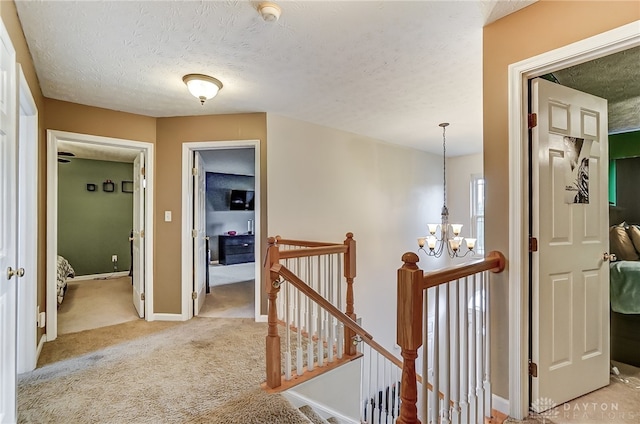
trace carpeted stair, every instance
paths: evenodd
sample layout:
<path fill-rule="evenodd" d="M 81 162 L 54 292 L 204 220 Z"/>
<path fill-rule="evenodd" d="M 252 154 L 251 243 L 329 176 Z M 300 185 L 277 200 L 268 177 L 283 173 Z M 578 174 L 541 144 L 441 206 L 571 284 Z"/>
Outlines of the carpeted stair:
<path fill-rule="evenodd" d="M 301 412 L 309 419 L 311 423 L 316 424 L 339 424 L 339 422 L 335 417 L 331 417 L 326 420 L 319 415 L 313 408 L 308 405 L 304 405 L 297 409 Z"/>

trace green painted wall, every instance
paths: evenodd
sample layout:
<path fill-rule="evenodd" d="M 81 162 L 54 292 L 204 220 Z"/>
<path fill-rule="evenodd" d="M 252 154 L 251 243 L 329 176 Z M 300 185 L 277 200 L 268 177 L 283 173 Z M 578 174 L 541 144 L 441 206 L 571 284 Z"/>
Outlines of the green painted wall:
<path fill-rule="evenodd" d="M 121 192 L 121 181 L 133 181 L 133 164 L 125 163 L 79 159 L 71 159 L 70 163 L 58 163 L 58 253 L 68 259 L 77 275 L 109 273 L 115 271 L 111 258 L 113 254 L 118 255 L 117 271 L 127 271 L 130 267 L 130 244 L 128 239 L 133 226 L 133 194 Z M 114 182 L 115 192 L 103 192 L 103 182 L 108 179 Z M 88 183 L 95 184 L 97 190 L 88 192 L 87 187 Z"/>
<path fill-rule="evenodd" d="M 640 157 L 640 130 L 631 132 L 609 135 L 609 203 L 615 205 L 617 201 L 616 196 L 616 159 L 635 157 Z"/>

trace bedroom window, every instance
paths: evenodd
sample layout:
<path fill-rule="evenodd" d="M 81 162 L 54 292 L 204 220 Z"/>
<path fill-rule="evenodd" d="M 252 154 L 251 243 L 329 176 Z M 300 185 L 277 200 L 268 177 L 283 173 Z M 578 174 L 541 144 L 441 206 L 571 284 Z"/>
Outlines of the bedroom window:
<path fill-rule="evenodd" d="M 476 254 L 483 255 L 485 251 L 484 248 L 484 231 L 485 187 L 485 181 L 482 175 L 477 174 L 471 176 L 471 236 L 477 239 L 475 248 Z"/>

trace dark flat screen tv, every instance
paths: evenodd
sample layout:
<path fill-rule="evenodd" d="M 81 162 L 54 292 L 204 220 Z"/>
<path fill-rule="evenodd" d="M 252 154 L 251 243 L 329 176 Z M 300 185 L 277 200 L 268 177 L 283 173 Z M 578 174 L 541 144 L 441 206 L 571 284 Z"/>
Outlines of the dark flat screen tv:
<path fill-rule="evenodd" d="M 230 197 L 230 210 L 254 210 L 254 191 L 250 190 L 237 190 L 233 189 L 235 190 L 231 190 Z"/>

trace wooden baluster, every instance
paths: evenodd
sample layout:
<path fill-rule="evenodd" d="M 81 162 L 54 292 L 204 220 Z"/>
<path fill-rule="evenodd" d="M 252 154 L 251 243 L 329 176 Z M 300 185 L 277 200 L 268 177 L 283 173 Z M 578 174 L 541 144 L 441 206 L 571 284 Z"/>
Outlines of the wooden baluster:
<path fill-rule="evenodd" d="M 440 314 L 439 310 L 440 300 L 440 296 L 439 285 L 429 289 L 433 292 L 434 300 L 433 335 L 432 338 L 433 347 L 432 364 L 432 377 L 431 406 L 432 410 L 431 417 L 433 423 L 439 424 L 441 416 L 440 409 L 441 404 L 439 396 L 440 390 L 440 319 L 439 321 Z"/>
<path fill-rule="evenodd" d="M 337 306 L 335 300 L 334 293 L 336 286 L 339 282 L 334 280 L 333 267 L 333 263 L 334 255 L 327 255 L 325 265 L 325 278 L 327 281 L 327 290 L 325 297 L 329 302 L 335 306 Z M 327 348 L 327 362 L 330 363 L 334 361 L 335 331 L 334 319 L 331 314 L 327 313 L 327 339 L 328 343 Z"/>
<path fill-rule="evenodd" d="M 451 410 L 450 405 L 451 395 L 451 368 L 450 359 L 451 337 L 450 333 L 451 327 L 450 305 L 449 301 L 450 283 L 442 284 L 442 293 L 441 295 L 444 306 L 444 324 L 442 341 L 443 353 L 441 370 L 442 368 L 442 389 L 443 395 L 441 419 L 441 424 L 450 424 L 450 414 Z"/>
<path fill-rule="evenodd" d="M 264 269 L 264 275 L 265 287 L 268 298 L 268 334 L 266 337 L 266 383 L 269 388 L 279 387 L 281 384 L 281 354 L 280 337 L 278 333 L 278 325 L 277 306 L 276 301 L 280 286 L 274 287 L 273 282 L 280 280 L 277 274 L 270 271 L 271 266 L 279 262 L 279 249 L 276 243 L 276 239 L 272 238 L 268 238 L 268 246 L 266 254 Z"/>
<path fill-rule="evenodd" d="M 295 290 L 296 300 L 295 298 L 296 308 L 296 315 L 293 317 L 296 321 L 297 332 L 296 347 L 296 375 L 302 375 L 304 371 L 304 359 L 302 343 L 303 336 L 302 304 L 303 299 L 302 294 L 299 290 Z"/>
<path fill-rule="evenodd" d="M 306 324 L 308 336 L 307 345 L 307 371 L 313 371 L 315 367 L 315 363 L 313 359 L 314 345 L 314 330 L 313 307 L 313 303 L 308 296 L 306 299 Z M 310 286 L 315 289 L 313 274 L 313 258 L 309 257 L 307 260 L 307 266 L 306 273 Z"/>
<path fill-rule="evenodd" d="M 469 301 L 467 293 L 468 280 L 465 276 L 464 280 L 459 280 L 460 300 L 461 304 L 460 311 L 460 350 L 461 354 L 460 363 L 461 382 L 460 423 L 469 423 L 469 377 L 468 379 L 469 355 L 468 343 L 469 335 L 469 315 L 468 310 Z"/>
<path fill-rule="evenodd" d="M 336 292 L 337 300 L 336 307 L 341 310 L 346 310 L 342 293 L 342 280 L 341 276 L 342 264 L 342 258 L 340 254 L 336 254 L 336 262 L 337 264 L 334 271 L 335 275 L 336 285 Z M 344 345 L 344 329 L 343 324 L 336 320 L 335 322 L 336 332 L 336 350 L 338 359 L 342 359 L 345 350 Z"/>
<path fill-rule="evenodd" d="M 344 243 L 347 247 L 347 251 L 344 256 L 344 276 L 346 280 L 346 307 L 345 314 L 355 321 L 357 318 L 354 309 L 354 302 L 353 285 L 356 274 L 356 242 L 353 238 L 353 233 L 349 232 L 346 236 Z M 357 352 L 357 346 L 352 342 L 355 335 L 351 329 L 345 327 L 344 332 L 344 351 L 345 355 L 355 355 Z"/>
<path fill-rule="evenodd" d="M 490 377 L 491 359 L 491 340 L 490 311 L 490 276 L 488 272 L 483 273 L 484 297 L 484 324 L 485 362 L 484 378 L 485 400 L 485 413 L 492 417 L 492 393 Z"/>
<path fill-rule="evenodd" d="M 470 417 L 469 422 L 477 423 L 477 413 L 477 396 L 476 387 L 477 389 L 476 356 L 476 312 L 475 308 L 476 302 L 476 280 L 474 275 L 469 283 L 470 303 L 467 307 L 470 314 L 469 350 L 469 415 Z"/>
<path fill-rule="evenodd" d="M 474 275 L 476 297 L 474 307 L 474 313 L 476 316 L 476 327 L 475 331 L 476 339 L 476 383 L 477 405 L 477 424 L 484 424 L 484 400 L 483 377 L 484 360 L 483 359 L 483 330 L 482 326 L 483 322 L 483 313 L 482 309 L 483 305 L 483 295 L 481 283 L 482 277 L 482 273 Z"/>
<path fill-rule="evenodd" d="M 430 393 L 428 389 L 429 381 L 429 355 L 428 351 L 429 347 L 429 317 L 427 312 L 429 303 L 429 289 L 425 289 L 423 292 L 423 338 L 424 346 L 422 358 L 422 390 L 419 397 L 420 401 L 421 415 L 426 423 L 430 423 L 430 411 L 429 407 L 430 403 Z"/>
<path fill-rule="evenodd" d="M 402 259 L 405 264 L 398 270 L 397 293 L 397 343 L 402 349 L 401 354 L 403 358 L 402 380 L 400 391 L 401 404 L 400 415 L 396 422 L 398 424 L 411 424 L 420 423 L 417 414 L 417 388 L 415 364 L 418 350 L 422 344 L 423 284 L 423 273 L 416 264 L 420 260 L 414 252 L 408 252 L 403 255 Z"/>
<path fill-rule="evenodd" d="M 460 344 L 459 321 L 459 308 L 460 298 L 459 293 L 460 285 L 459 287 L 460 281 L 458 279 L 457 281 L 450 283 L 450 299 L 453 300 L 452 317 L 452 321 L 451 325 L 452 331 L 453 357 L 451 369 L 451 377 L 452 399 L 453 400 L 451 421 L 454 423 L 460 423 Z"/>

